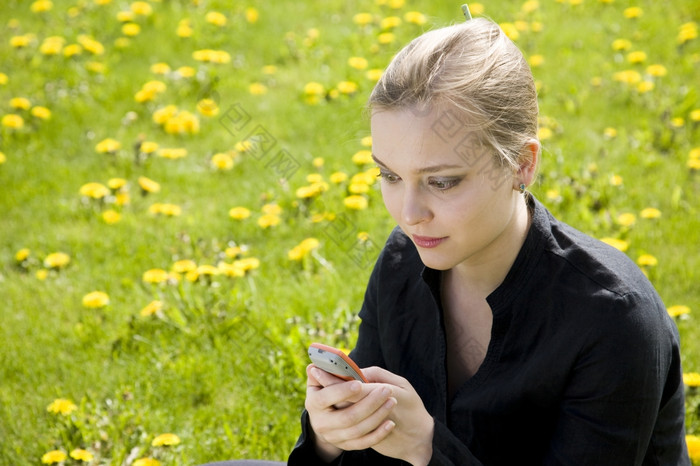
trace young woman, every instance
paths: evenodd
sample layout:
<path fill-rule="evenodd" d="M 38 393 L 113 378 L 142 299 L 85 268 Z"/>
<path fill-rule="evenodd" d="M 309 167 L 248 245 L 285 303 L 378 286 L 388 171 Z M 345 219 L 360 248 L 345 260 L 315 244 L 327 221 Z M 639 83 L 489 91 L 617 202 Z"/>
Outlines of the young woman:
<path fill-rule="evenodd" d="M 388 239 L 371 276 L 360 315 L 359 339 L 351 354 L 371 383 L 345 382 L 313 366 L 307 367 L 308 384 L 301 436 L 287 464 L 394 465 L 689 465 L 684 432 L 684 404 L 678 333 L 657 293 L 636 265 L 623 254 L 557 220 L 525 189 L 534 179 L 540 148 L 537 136 L 537 98 L 532 75 L 520 51 L 495 24 L 482 18 L 420 35 L 396 56 L 370 96 L 373 154 L 382 176 L 382 193 L 386 207 L 398 225 Z"/>

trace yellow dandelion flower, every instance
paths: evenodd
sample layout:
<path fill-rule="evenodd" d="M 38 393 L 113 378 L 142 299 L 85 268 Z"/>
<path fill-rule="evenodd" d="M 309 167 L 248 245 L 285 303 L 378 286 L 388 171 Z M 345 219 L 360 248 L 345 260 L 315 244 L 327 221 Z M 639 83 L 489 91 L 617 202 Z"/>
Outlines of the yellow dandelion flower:
<path fill-rule="evenodd" d="M 10 99 L 9 104 L 13 109 L 23 110 L 27 110 L 31 107 L 31 103 L 27 98 L 21 97 L 17 97 Z"/>
<path fill-rule="evenodd" d="M 95 148 L 98 153 L 113 153 L 121 148 L 121 143 L 114 139 L 110 138 L 106 138 L 98 143 Z"/>
<path fill-rule="evenodd" d="M 233 265 L 240 268 L 245 271 L 256 269 L 260 267 L 260 260 L 251 256 L 250 258 L 246 258 L 235 261 Z"/>
<path fill-rule="evenodd" d="M 700 461 L 700 437 L 693 435 L 686 435 L 686 442 L 688 451 L 691 461 L 695 462 Z"/>
<path fill-rule="evenodd" d="M 536 68 L 542 65 L 545 61 L 544 56 L 542 55 L 537 54 L 530 56 L 530 57 L 528 61 L 531 67 Z"/>
<path fill-rule="evenodd" d="M 36 106 L 31 109 L 31 115 L 42 120 L 47 120 L 51 118 L 51 112 L 48 108 L 41 106 Z"/>
<path fill-rule="evenodd" d="M 252 24 L 256 23 L 259 19 L 259 12 L 256 8 L 252 7 L 248 7 L 245 11 L 245 17 L 247 22 Z"/>
<path fill-rule="evenodd" d="M 695 109 L 691 111 L 689 115 L 689 119 L 696 122 L 700 121 L 700 109 Z"/>
<path fill-rule="evenodd" d="M 377 38 L 378 43 L 384 45 L 390 44 L 395 41 L 396 37 L 394 33 L 389 32 L 385 32 L 378 35 Z"/>
<path fill-rule="evenodd" d="M 405 13 L 403 19 L 408 23 L 418 25 L 424 25 L 427 21 L 427 17 L 423 13 L 416 11 L 410 11 Z"/>
<path fill-rule="evenodd" d="M 520 37 L 520 33 L 514 24 L 509 22 L 504 22 L 499 24 L 500 27 L 506 35 L 509 38 L 513 41 L 516 41 Z"/>
<path fill-rule="evenodd" d="M 265 214 L 275 215 L 279 215 L 282 213 L 282 209 L 278 204 L 274 203 L 269 203 L 264 205 L 261 209 L 261 211 Z"/>
<path fill-rule="evenodd" d="M 234 159 L 230 153 L 217 153 L 212 156 L 210 163 L 213 168 L 219 170 L 231 170 L 234 165 Z"/>
<path fill-rule="evenodd" d="M 688 156 L 690 160 L 700 160 L 700 147 L 699 147 L 691 149 Z"/>
<path fill-rule="evenodd" d="M 613 79 L 618 82 L 620 82 L 631 85 L 635 85 L 639 83 L 642 79 L 641 75 L 638 71 L 634 70 L 625 70 L 623 71 L 617 72 L 613 74 Z"/>
<path fill-rule="evenodd" d="M 15 255 L 15 260 L 18 262 L 22 262 L 27 259 L 30 255 L 31 253 L 30 249 L 26 248 L 21 248 L 23 249 L 18 250 Z"/>
<path fill-rule="evenodd" d="M 335 172 L 330 175 L 330 181 L 335 184 L 338 184 L 343 182 L 347 180 L 348 179 L 348 175 L 346 173 L 342 172 Z"/>
<path fill-rule="evenodd" d="M 308 82 L 304 87 L 304 94 L 307 95 L 321 95 L 325 93 L 325 89 L 323 85 L 317 82 Z"/>
<path fill-rule="evenodd" d="M 125 36 L 132 37 L 136 36 L 141 33 L 141 28 L 139 24 L 135 23 L 127 22 L 129 23 L 125 23 L 122 27 L 122 32 Z"/>
<path fill-rule="evenodd" d="M 259 218 L 257 222 L 260 227 L 264 229 L 271 227 L 278 226 L 281 221 L 280 217 L 276 215 L 272 214 L 264 214 Z"/>
<path fill-rule="evenodd" d="M 672 119 L 671 117 L 670 125 L 675 128 L 680 128 L 684 126 L 685 122 L 684 118 L 680 117 L 673 117 Z"/>
<path fill-rule="evenodd" d="M 20 115 L 14 114 L 5 114 L 0 121 L 2 125 L 8 128 L 13 129 L 21 129 L 24 125 L 24 119 Z"/>
<path fill-rule="evenodd" d="M 155 152 L 159 149 L 159 144 L 155 142 L 151 141 L 142 141 L 139 146 L 138 148 L 139 152 L 143 153 L 144 154 L 151 154 Z"/>
<path fill-rule="evenodd" d="M 625 18 L 633 19 L 641 17 L 643 14 L 643 12 L 642 8 L 638 7 L 629 7 L 623 10 L 623 14 Z"/>
<path fill-rule="evenodd" d="M 308 174 L 306 177 L 306 181 L 310 183 L 319 183 L 323 181 L 323 178 L 321 174 L 317 173 L 311 173 L 313 174 Z"/>
<path fill-rule="evenodd" d="M 121 214 L 118 212 L 112 209 L 108 209 L 102 213 L 102 218 L 104 222 L 111 225 L 112 224 L 118 223 L 121 219 Z"/>
<path fill-rule="evenodd" d="M 683 382 L 686 386 L 691 387 L 700 387 L 700 373 L 694 372 L 690 373 L 684 373 L 683 376 Z"/>
<path fill-rule="evenodd" d="M 158 460 L 153 458 L 147 457 L 143 457 L 145 458 L 140 458 L 136 460 L 132 463 L 132 466 L 161 466 L 161 462 Z"/>
<path fill-rule="evenodd" d="M 145 317 L 155 314 L 159 311 L 163 309 L 164 303 L 159 300 L 152 301 L 142 309 L 139 311 L 140 316 Z"/>
<path fill-rule="evenodd" d="M 392 29 L 401 25 L 402 21 L 398 16 L 391 16 L 383 18 L 380 22 L 380 27 L 383 29 Z"/>
<path fill-rule="evenodd" d="M 244 248 L 240 246 L 232 246 L 227 248 L 226 248 L 225 252 L 226 256 L 230 258 L 234 258 L 239 256 L 243 254 L 244 250 Z"/>
<path fill-rule="evenodd" d="M 31 35 L 26 34 L 24 35 L 15 36 L 11 37 L 9 43 L 14 48 L 20 48 L 27 47 L 33 38 Z"/>
<path fill-rule="evenodd" d="M 647 54 L 643 51 L 634 51 L 627 54 L 627 61 L 633 64 L 637 64 L 645 62 L 647 58 Z"/>
<path fill-rule="evenodd" d="M 605 138 L 609 139 L 613 139 L 617 137 L 618 133 L 617 129 L 612 127 L 607 127 L 603 130 L 603 134 Z"/>
<path fill-rule="evenodd" d="M 353 16 L 353 22 L 358 25 L 361 26 L 365 26 L 373 22 L 373 15 L 370 13 L 361 12 L 363 13 L 358 13 Z"/>
<path fill-rule="evenodd" d="M 627 241 L 615 238 L 609 237 L 604 237 L 599 240 L 623 252 L 625 252 L 629 248 L 629 244 Z"/>
<path fill-rule="evenodd" d="M 205 16 L 205 20 L 209 23 L 216 26 L 222 27 L 226 25 L 227 19 L 225 15 L 219 12 L 215 11 L 209 11 Z"/>
<path fill-rule="evenodd" d="M 163 148 L 158 151 L 158 156 L 164 158 L 172 160 L 183 158 L 187 156 L 188 152 L 186 148 Z"/>
<path fill-rule="evenodd" d="M 192 28 L 189 24 L 181 24 L 183 23 L 179 24 L 176 30 L 176 35 L 179 37 L 184 38 L 188 38 L 192 36 L 194 32 Z"/>
<path fill-rule="evenodd" d="M 352 195 L 345 198 L 343 202 L 346 207 L 352 210 L 363 210 L 368 207 L 368 203 L 367 199 L 363 196 L 359 195 Z"/>
<path fill-rule="evenodd" d="M 135 1 L 130 5 L 130 9 L 134 14 L 144 16 L 149 16 L 153 13 L 152 6 L 148 2 L 142 1 Z"/>
<path fill-rule="evenodd" d="M 93 291 L 83 296 L 82 301 L 82 305 L 87 308 L 98 309 L 104 307 L 108 305 L 110 301 L 109 296 L 105 293 L 101 291 Z"/>
<path fill-rule="evenodd" d="M 697 26 L 696 22 L 690 22 L 684 24 L 680 26 L 677 38 L 677 43 L 682 45 L 691 40 L 696 39 L 698 35 Z"/>
<path fill-rule="evenodd" d="M 255 95 L 263 95 L 267 93 L 268 89 L 264 84 L 257 82 L 249 84 L 249 90 L 250 94 Z"/>
<path fill-rule="evenodd" d="M 127 180 L 123 178 L 112 178 L 108 180 L 107 185 L 111 190 L 115 191 L 126 187 L 127 183 Z"/>
<path fill-rule="evenodd" d="M 636 87 L 637 91 L 640 93 L 645 93 L 649 92 L 654 89 L 655 85 L 653 82 L 649 81 L 643 81 L 639 83 L 638 83 Z"/>
<path fill-rule="evenodd" d="M 155 111 L 152 116 L 153 121 L 158 124 L 163 125 L 167 123 L 171 119 L 178 113 L 178 108 L 174 105 L 168 105 L 168 106 L 160 108 Z"/>
<path fill-rule="evenodd" d="M 352 157 L 352 162 L 357 165 L 364 165 L 373 163 L 372 152 L 369 150 L 364 149 L 356 152 Z"/>
<path fill-rule="evenodd" d="M 78 41 L 83 48 L 87 51 L 94 55 L 100 55 L 104 54 L 104 46 L 98 41 L 91 37 L 84 35 L 78 36 Z"/>
<path fill-rule="evenodd" d="M 374 68 L 369 70 L 365 73 L 366 78 L 372 81 L 376 82 L 380 79 L 383 74 L 383 69 Z"/>
<path fill-rule="evenodd" d="M 47 464 L 51 464 L 64 462 L 67 458 L 66 453 L 60 450 L 55 450 L 47 452 L 43 455 L 41 459 L 42 463 Z"/>
<path fill-rule="evenodd" d="M 324 159 L 321 157 L 316 157 L 312 160 L 312 164 L 315 168 L 319 168 L 323 166 L 324 164 Z"/>
<path fill-rule="evenodd" d="M 368 60 L 363 57 L 355 56 L 348 58 L 348 65 L 352 68 L 359 70 L 363 70 L 367 68 L 368 64 Z"/>
<path fill-rule="evenodd" d="M 303 186 L 298 188 L 295 192 L 296 197 L 302 199 L 309 199 L 316 196 L 321 194 L 321 190 L 319 185 L 309 185 L 307 186 Z"/>
<path fill-rule="evenodd" d="M 2 152 L 0 152 L 0 165 L 4 164 L 7 160 L 6 155 Z"/>
<path fill-rule="evenodd" d="M 45 55 L 57 55 L 61 53 L 63 49 L 65 43 L 65 39 L 60 36 L 49 36 L 43 40 L 40 46 L 40 52 Z"/>
<path fill-rule="evenodd" d="M 614 174 L 610 177 L 609 181 L 612 186 L 620 186 L 623 184 L 623 180 L 622 176 Z"/>
<path fill-rule="evenodd" d="M 5 85 L 8 83 L 9 79 L 6 73 L 0 72 L 0 85 Z"/>
<path fill-rule="evenodd" d="M 216 116 L 220 110 L 218 104 L 212 99 L 207 98 L 199 101 L 197 107 L 198 112 L 204 116 L 211 117 Z"/>
<path fill-rule="evenodd" d="M 672 317 L 680 317 L 678 316 L 689 314 L 691 311 L 689 307 L 684 305 L 675 305 L 668 308 L 667 309 L 668 314 Z"/>
<path fill-rule="evenodd" d="M 348 191 L 353 194 L 364 194 L 368 193 L 370 189 L 368 185 L 363 183 L 353 183 L 348 186 Z"/>
<path fill-rule="evenodd" d="M 70 263 L 70 257 L 68 254 L 61 252 L 56 252 L 48 255 L 44 260 L 44 266 L 48 268 L 60 269 L 66 266 Z"/>
<path fill-rule="evenodd" d="M 553 130 L 547 127 L 540 127 L 538 130 L 538 139 L 541 141 L 547 140 L 552 138 L 553 136 Z"/>
<path fill-rule="evenodd" d="M 171 433 L 167 433 L 156 436 L 153 440 L 151 444 L 153 446 L 170 446 L 177 445 L 182 442 L 179 437 L 175 434 Z"/>
<path fill-rule="evenodd" d="M 652 207 L 650 207 L 643 209 L 640 213 L 640 217 L 646 219 L 655 219 L 660 217 L 661 215 L 661 211 L 657 209 Z"/>
<path fill-rule="evenodd" d="M 159 192 L 161 188 L 160 184 L 146 177 L 142 176 L 138 178 L 138 183 L 140 187 L 144 193 L 154 193 Z"/>
<path fill-rule="evenodd" d="M 697 171 L 695 170 L 700 170 L 700 159 L 689 159 L 687 162 L 687 166 L 690 170 Z"/>
<path fill-rule="evenodd" d="M 163 62 L 158 62 L 160 63 L 155 63 L 150 67 L 150 71 L 155 74 L 161 75 L 165 75 L 171 72 L 171 68 L 168 64 Z"/>
<path fill-rule="evenodd" d="M 244 207 L 235 207 L 229 210 L 229 217 L 236 220 L 241 220 L 249 218 L 251 214 L 250 210 Z"/>
<path fill-rule="evenodd" d="M 168 272 L 162 269 L 155 268 L 157 269 L 151 269 L 145 272 L 142 276 L 142 281 L 146 283 L 158 284 L 164 282 L 168 280 L 169 276 Z"/>
<path fill-rule="evenodd" d="M 636 220 L 636 215 L 632 213 L 622 213 L 616 219 L 618 224 L 625 227 L 629 227 L 635 224 Z"/>
<path fill-rule="evenodd" d="M 196 69 L 190 66 L 181 66 L 183 67 L 179 67 L 176 71 L 177 74 L 184 78 L 189 78 L 193 77 L 196 73 Z"/>
<path fill-rule="evenodd" d="M 75 449 L 70 452 L 69 456 L 74 459 L 78 461 L 89 462 L 93 460 L 94 458 L 93 454 L 86 450 L 82 449 Z"/>
<path fill-rule="evenodd" d="M 173 272 L 181 274 L 188 272 L 197 268 L 197 264 L 192 260 L 187 259 L 183 259 L 175 262 L 172 267 Z"/>
<path fill-rule="evenodd" d="M 628 50 L 632 47 L 632 43 L 628 39 L 620 38 L 619 39 L 615 39 L 612 43 L 612 49 L 615 51 L 624 51 Z"/>
<path fill-rule="evenodd" d="M 351 184 L 362 184 L 371 185 L 377 180 L 377 176 L 376 168 L 371 169 L 364 172 L 357 173 L 353 175 L 350 181 Z"/>
<path fill-rule="evenodd" d="M 357 92 L 358 88 L 358 87 L 357 83 L 350 81 L 342 81 L 338 83 L 337 87 L 338 91 L 344 94 L 348 95 Z"/>
<path fill-rule="evenodd" d="M 97 182 L 91 182 L 85 184 L 81 187 L 79 191 L 80 195 L 92 198 L 93 199 L 101 199 L 110 194 L 110 190 L 102 184 Z"/>
<path fill-rule="evenodd" d="M 652 267 L 658 265 L 658 259 L 653 256 L 649 254 L 641 254 L 637 259 L 637 264 L 642 267 Z"/>
<path fill-rule="evenodd" d="M 58 398 L 51 402 L 46 408 L 48 412 L 55 414 L 68 415 L 74 411 L 77 410 L 77 406 L 69 399 Z"/>
<path fill-rule="evenodd" d="M 31 5 L 30 8 L 32 12 L 37 13 L 49 11 L 53 8 L 53 3 L 49 0 L 36 0 L 38 1 L 34 1 Z"/>
<path fill-rule="evenodd" d="M 657 77 L 662 77 L 667 75 L 667 70 L 665 66 L 660 64 L 651 64 L 653 65 L 649 65 L 646 69 L 646 71 L 650 76 Z"/>

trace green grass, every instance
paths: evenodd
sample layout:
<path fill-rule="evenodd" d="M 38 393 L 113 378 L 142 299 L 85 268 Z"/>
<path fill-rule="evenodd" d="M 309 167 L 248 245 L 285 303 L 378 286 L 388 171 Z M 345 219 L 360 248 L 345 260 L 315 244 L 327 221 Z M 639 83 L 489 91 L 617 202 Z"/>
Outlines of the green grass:
<path fill-rule="evenodd" d="M 352 348 L 359 309 L 372 262 L 392 227 L 376 185 L 369 191 L 367 210 L 351 211 L 343 206 L 347 183 L 334 186 L 310 202 L 295 197 L 308 174 L 355 173 L 368 169 L 350 161 L 370 129 L 363 106 L 374 83 L 346 63 L 350 56 L 366 57 L 370 68 L 384 68 L 398 48 L 423 30 L 463 20 L 458 4 L 418 1 L 397 9 L 372 1 L 280 2 L 176 1 L 151 2 L 153 15 L 135 18 L 142 31 L 123 49 L 114 44 L 123 35 L 116 14 L 131 2 L 55 1 L 51 12 L 31 13 L 29 1 L 10 0 L 3 3 L 0 70 L 9 80 L 0 86 L 0 114 L 21 113 L 26 123 L 20 130 L 0 127 L 0 150 L 7 158 L 0 166 L 0 303 L 0 464 L 38 464 L 46 451 L 86 448 L 96 456 L 92 464 L 124 464 L 151 455 L 166 464 L 193 464 L 229 458 L 252 457 L 283 460 L 296 440 L 305 387 L 306 346 L 313 340 Z M 700 146 L 700 122 L 691 120 L 691 112 L 699 108 L 700 38 L 680 46 L 676 39 L 681 24 L 700 21 L 700 11 L 692 0 L 638 1 L 645 14 L 635 20 L 623 17 L 624 2 L 584 1 L 581 5 L 544 1 L 534 12 L 524 13 L 521 2 L 487 1 L 485 15 L 496 21 L 543 26 L 540 32 L 522 31 L 516 42 L 527 57 L 542 55 L 545 62 L 532 70 L 540 84 L 541 114 L 554 135 L 545 141 L 538 183 L 531 189 L 561 219 L 594 236 L 626 239 L 630 258 L 651 253 L 659 264 L 645 269 L 667 305 L 688 305 L 691 314 L 677 321 L 682 337 L 684 372 L 700 371 L 699 330 L 700 174 L 686 167 L 691 149 Z M 245 245 L 261 266 L 240 278 L 220 277 L 153 286 L 142 281 L 143 272 L 155 268 L 169 269 L 177 259 L 216 266 L 231 245 Z M 170 104 L 196 114 L 197 102 L 205 96 L 216 100 L 222 113 L 212 118 L 200 117 L 200 132 L 192 135 L 169 135 L 150 118 L 157 108 Z M 212 154 L 230 150 L 260 124 L 276 140 L 270 154 L 260 158 L 241 153 L 232 171 L 216 171 L 209 166 Z M 353 23 L 353 14 L 370 11 L 379 19 L 413 10 L 424 12 L 429 21 L 423 26 L 405 23 L 394 30 L 394 43 L 378 45 L 378 23 L 363 28 Z M 104 44 L 104 55 L 46 56 L 38 50 L 46 36 L 63 36 L 68 46 L 83 33 Z M 131 203 L 122 207 L 79 196 L 81 185 L 127 178 Z M 175 161 L 152 156 L 137 165 L 132 147 L 141 137 L 165 147 L 187 147 L 189 156 Z M 303 87 L 313 80 L 332 90 L 341 81 L 355 81 L 358 93 L 307 104 Z M 646 94 L 613 79 L 616 72 L 634 69 L 656 86 Z M 149 68 L 159 62 L 196 68 L 196 76 L 184 79 L 155 75 Z M 645 63 L 633 65 L 610 45 L 621 37 L 648 55 Z M 307 237 L 320 239 L 320 247 L 300 263 L 288 260 L 287 252 Z M 234 105 L 246 110 L 251 120 L 241 131 L 221 124 L 220 117 Z M 133 97 L 144 84 L 157 78 L 168 86 L 153 102 L 137 103 Z M 201 49 L 227 50 L 232 62 L 220 65 L 197 62 L 191 53 Z M 282 207 L 280 225 L 262 230 L 256 223 L 266 202 Z M 52 110 L 47 122 L 9 105 L 15 96 Z M 183 210 L 179 217 L 155 217 L 147 212 L 154 202 L 178 204 Z M 71 255 L 66 268 L 44 272 L 43 259 L 56 250 Z M 281 148 L 299 167 L 280 180 L 280 167 L 269 164 Z M 700 434 L 696 394 L 688 392 L 688 433 Z M 96 289 L 110 295 L 105 308 L 86 309 L 81 298 Z M 67 416 L 46 412 L 55 398 L 70 398 L 78 408 Z M 115 155 L 97 154 L 95 144 L 108 137 L 119 140 L 123 146 Z M 183 440 L 175 447 L 151 447 L 155 435 L 174 432 Z M 142 196 L 136 182 L 141 175 L 160 182 L 162 191 Z M 160 316 L 142 317 L 139 311 L 156 298 L 165 304 Z M 229 22 L 223 29 L 205 22 L 209 10 L 226 14 Z M 236 205 L 251 209 L 249 220 L 231 220 L 227 211 Z M 189 39 L 176 36 L 178 22 L 188 18 L 194 33 Z M 649 64 L 664 64 L 667 75 L 650 79 L 644 72 Z M 107 225 L 100 214 L 111 207 L 121 212 L 120 222 Z M 31 33 L 35 36 L 25 48 L 12 48 L 10 38 Z M 636 224 L 624 228 L 616 220 L 620 213 L 635 213 Z M 638 214 L 648 206 L 661 210 L 660 219 L 644 219 Z M 257 7 L 260 20 L 251 24 L 244 19 L 246 6 Z M 247 87 L 257 82 L 267 85 L 266 95 L 252 95 Z M 362 251 L 354 236 L 362 230 L 370 235 Z M 19 263 L 14 256 L 22 247 L 32 250 L 27 260 Z M 335 220 L 311 221 L 314 213 L 335 214 Z M 104 64 L 104 74 L 87 70 L 89 61 Z M 265 65 L 276 65 L 275 74 L 264 74 Z M 605 137 L 605 128 L 615 128 L 617 137 Z M 610 182 L 613 174 L 622 177 L 619 187 Z M 682 125 L 673 127 L 671 118 L 684 118 Z M 312 164 L 318 157 L 325 161 L 320 169 Z"/>

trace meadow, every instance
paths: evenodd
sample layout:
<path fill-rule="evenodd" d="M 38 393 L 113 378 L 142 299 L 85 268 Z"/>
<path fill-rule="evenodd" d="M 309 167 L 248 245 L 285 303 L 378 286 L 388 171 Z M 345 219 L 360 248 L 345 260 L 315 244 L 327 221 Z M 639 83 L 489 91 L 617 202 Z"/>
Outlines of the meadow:
<path fill-rule="evenodd" d="M 206 0 L 4 0 L 0 20 L 0 464 L 188 465 L 233 458 L 285 459 L 297 438 L 305 388 L 306 348 L 312 340 L 351 349 L 357 330 L 357 315 L 372 265 L 394 224 L 384 209 L 373 163 L 365 99 L 396 50 L 423 31 L 464 20 L 459 3 L 391 0 L 277 2 Z M 686 390 L 688 447 L 700 461 L 700 285 L 700 41 L 697 37 L 700 9 L 696 0 L 538 0 L 518 1 L 496 0 L 470 4 L 473 15 L 496 20 L 521 49 L 535 72 L 540 98 L 540 138 L 544 147 L 538 182 L 529 189 L 560 219 L 623 250 L 642 268 L 660 293 L 680 331 Z"/>

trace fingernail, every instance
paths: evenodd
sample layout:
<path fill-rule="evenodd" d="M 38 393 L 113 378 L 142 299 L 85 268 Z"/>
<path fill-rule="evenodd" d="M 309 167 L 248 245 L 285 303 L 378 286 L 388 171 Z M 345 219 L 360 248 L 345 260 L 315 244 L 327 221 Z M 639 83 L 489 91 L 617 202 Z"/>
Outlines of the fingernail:
<path fill-rule="evenodd" d="M 384 387 L 382 390 L 382 395 L 386 397 L 390 395 L 391 395 L 391 389 L 387 387 Z"/>
<path fill-rule="evenodd" d="M 352 392 L 359 392 L 361 389 L 361 383 L 359 382 L 352 382 L 351 387 L 350 387 Z"/>
<path fill-rule="evenodd" d="M 395 398 L 391 397 L 385 402 L 384 407 L 387 409 L 391 409 L 397 402 L 397 400 Z"/>
<path fill-rule="evenodd" d="M 389 431 L 393 429 L 395 427 L 395 423 L 392 421 L 390 421 L 386 423 L 384 427 L 385 429 L 385 430 Z"/>

